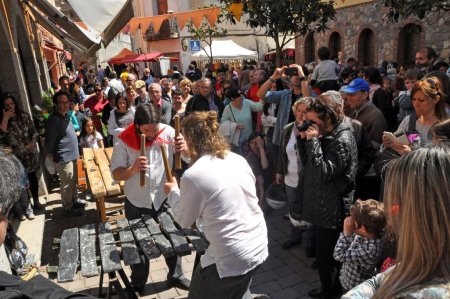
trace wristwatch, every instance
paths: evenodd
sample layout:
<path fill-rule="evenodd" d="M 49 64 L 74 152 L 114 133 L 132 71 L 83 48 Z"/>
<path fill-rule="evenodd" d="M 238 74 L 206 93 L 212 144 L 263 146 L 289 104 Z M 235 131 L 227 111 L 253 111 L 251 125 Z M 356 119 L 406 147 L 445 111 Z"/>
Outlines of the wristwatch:
<path fill-rule="evenodd" d="M 306 81 L 306 77 L 304 76 L 303 76 L 298 79 L 301 81 Z"/>
<path fill-rule="evenodd" d="M 276 80 L 270 77 L 269 76 L 269 80 L 273 83 L 277 82 L 276 81 Z"/>

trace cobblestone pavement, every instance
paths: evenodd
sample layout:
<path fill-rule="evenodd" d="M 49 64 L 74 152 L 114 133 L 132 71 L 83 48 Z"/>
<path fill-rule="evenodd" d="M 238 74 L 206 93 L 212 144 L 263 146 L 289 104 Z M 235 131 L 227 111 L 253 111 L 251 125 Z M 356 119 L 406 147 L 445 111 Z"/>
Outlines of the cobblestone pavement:
<path fill-rule="evenodd" d="M 269 235 L 269 257 L 256 273 L 253 279 L 251 290 L 255 298 L 268 298 L 257 295 L 265 294 L 275 299 L 309 298 L 306 292 L 321 285 L 316 271 L 310 267 L 313 261 L 305 256 L 303 246 L 297 246 L 285 251 L 279 245 L 287 238 L 289 231 L 289 221 L 283 219 L 284 210 L 269 210 L 266 214 L 266 219 Z M 26 241 L 31 253 L 35 254 L 41 265 L 41 269 L 48 265 L 54 266 L 58 264 L 58 249 L 53 248 L 53 238 L 60 238 L 64 229 L 81 226 L 85 224 L 97 222 L 95 203 L 89 202 L 84 216 L 72 217 L 63 216 L 60 197 L 56 192 L 49 195 L 45 213 L 38 215 L 34 221 L 15 222 L 18 227 L 18 235 Z M 187 298 L 187 291 L 175 288 L 168 288 L 166 282 L 167 268 L 164 259 L 160 257 L 151 261 L 149 278 L 142 298 Z M 83 278 L 78 270 L 74 281 L 59 284 L 70 291 L 87 293 L 98 297 L 99 285 L 99 276 Z M 195 254 L 183 257 L 182 265 L 187 278 L 191 277 Z M 40 273 L 56 282 L 56 277 L 52 274 L 45 273 Z M 105 275 L 103 293 L 106 293 L 106 287 L 108 283 L 107 275 Z M 126 275 L 130 275 L 129 267 L 124 266 Z M 112 298 L 118 298 L 117 294 Z M 41 198 L 41 202 L 46 201 Z"/>

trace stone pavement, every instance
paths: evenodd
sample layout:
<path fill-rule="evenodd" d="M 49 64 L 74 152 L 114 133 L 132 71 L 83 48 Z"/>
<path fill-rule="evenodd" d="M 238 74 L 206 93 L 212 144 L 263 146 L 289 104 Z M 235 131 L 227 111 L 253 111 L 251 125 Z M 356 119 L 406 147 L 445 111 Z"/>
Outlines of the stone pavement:
<path fill-rule="evenodd" d="M 297 246 L 287 250 L 281 249 L 280 244 L 287 238 L 289 231 L 289 221 L 282 219 L 286 210 L 269 210 L 266 214 L 266 219 L 269 235 L 269 257 L 255 274 L 251 288 L 252 294 L 268 294 L 272 299 L 309 298 L 307 294 L 309 290 L 320 286 L 317 271 L 310 267 L 314 259 L 305 258 L 303 246 Z M 63 216 L 60 195 L 55 188 L 47 200 L 46 211 L 31 221 L 16 222 L 18 235 L 25 241 L 29 248 L 30 253 L 34 253 L 42 266 L 58 266 L 58 249 L 53 249 L 53 238 L 60 238 L 63 230 L 68 228 L 79 227 L 85 224 L 97 222 L 95 203 L 88 203 L 85 215 L 78 217 L 69 217 Z M 151 261 L 149 278 L 142 298 L 187 298 L 187 291 L 175 288 L 168 288 L 165 282 L 168 271 L 164 259 L 161 257 Z M 59 284 L 70 291 L 87 293 L 98 297 L 99 276 L 83 278 L 78 270 L 75 281 Z M 192 273 L 195 254 L 183 257 L 182 267 L 186 275 L 189 279 Z M 56 282 L 56 278 L 54 274 L 40 273 Z M 126 275 L 130 275 L 130 268 L 124 266 Z M 104 287 L 107 286 L 108 279 L 106 274 L 104 280 Z M 45 202 L 45 198 L 41 198 L 41 202 Z M 102 291 L 106 294 L 106 287 Z M 117 294 L 112 298 L 118 298 Z"/>

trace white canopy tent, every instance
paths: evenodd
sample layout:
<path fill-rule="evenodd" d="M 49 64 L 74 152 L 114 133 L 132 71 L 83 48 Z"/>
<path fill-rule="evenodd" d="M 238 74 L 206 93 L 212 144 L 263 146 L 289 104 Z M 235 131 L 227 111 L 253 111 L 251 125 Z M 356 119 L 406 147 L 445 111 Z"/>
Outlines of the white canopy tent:
<path fill-rule="evenodd" d="M 231 40 L 214 40 L 211 45 L 212 51 L 212 55 L 214 60 L 234 59 L 255 59 L 259 56 L 256 51 L 252 51 L 240 46 Z M 209 59 L 207 55 L 210 55 L 210 48 L 208 45 L 205 49 L 198 52 L 192 55 L 193 58 L 205 59 Z"/>

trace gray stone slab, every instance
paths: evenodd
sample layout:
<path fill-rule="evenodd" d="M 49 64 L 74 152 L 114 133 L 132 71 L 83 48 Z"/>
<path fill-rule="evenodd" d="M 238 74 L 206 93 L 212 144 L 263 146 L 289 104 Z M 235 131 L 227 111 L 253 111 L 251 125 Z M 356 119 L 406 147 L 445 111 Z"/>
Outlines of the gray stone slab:
<path fill-rule="evenodd" d="M 169 240 L 164 236 L 159 227 L 159 226 L 153 218 L 148 215 L 143 215 L 143 219 L 149 231 L 157 246 L 161 251 L 165 258 L 166 257 L 170 257 L 175 255 L 175 252 Z"/>
<path fill-rule="evenodd" d="M 140 247 L 149 260 L 151 259 L 158 258 L 161 254 L 161 250 L 157 247 L 146 226 L 142 219 L 135 219 L 129 221 L 130 226 L 133 233 Z"/>
<path fill-rule="evenodd" d="M 169 214 L 165 213 L 161 213 L 158 217 L 160 225 L 162 230 L 170 240 L 177 255 L 182 256 L 191 254 L 191 249 L 182 231 L 178 230 L 172 220 Z"/>
<path fill-rule="evenodd" d="M 204 236 L 198 229 L 185 228 L 184 227 L 183 232 L 186 237 L 193 246 L 197 252 L 202 252 L 204 251 L 209 247 L 209 243 Z"/>
<path fill-rule="evenodd" d="M 111 223 L 99 223 L 99 236 L 100 254 L 102 263 L 103 271 L 106 273 L 117 271 L 121 269 L 120 256 L 115 243 L 114 237 L 111 231 Z"/>
<path fill-rule="evenodd" d="M 61 237 L 59 257 L 59 263 L 57 275 L 57 282 L 63 282 L 72 281 L 77 271 L 78 264 L 79 250 L 79 241 L 78 228 L 65 229 Z"/>
<path fill-rule="evenodd" d="M 134 238 L 129 225 L 128 220 L 124 218 L 124 219 L 117 219 L 117 225 L 119 229 L 119 237 L 121 242 L 122 252 L 122 257 L 125 265 L 132 265 L 137 264 L 141 262 Z"/>
<path fill-rule="evenodd" d="M 81 264 L 81 274 L 85 277 L 89 277 L 98 275 L 98 269 L 96 259 L 96 239 L 95 224 L 89 224 L 81 227 L 79 231 L 80 233 L 80 242 Z"/>

